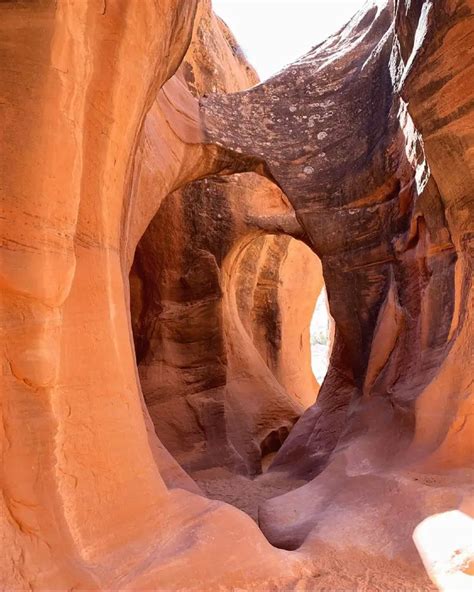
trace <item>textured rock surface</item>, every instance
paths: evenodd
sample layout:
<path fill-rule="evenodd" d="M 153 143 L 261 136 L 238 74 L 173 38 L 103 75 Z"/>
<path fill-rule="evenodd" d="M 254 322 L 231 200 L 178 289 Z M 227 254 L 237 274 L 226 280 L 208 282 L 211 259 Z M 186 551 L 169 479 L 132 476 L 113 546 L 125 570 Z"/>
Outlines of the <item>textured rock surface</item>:
<path fill-rule="evenodd" d="M 155 438 L 141 401 L 128 306 L 128 272 L 135 245 L 167 193 L 212 169 L 212 150 L 184 146 L 164 124 L 153 172 L 162 182 L 163 195 L 134 191 L 140 177 L 140 163 L 153 165 L 145 159 L 141 136 L 152 128 L 154 118 L 167 118 L 171 109 L 179 109 L 179 80 L 169 82 L 178 89 L 173 102 L 157 109 L 156 93 L 178 68 L 190 43 L 197 2 L 144 2 L 4 2 L 0 4 L 2 89 L 1 232 L 2 384 L 0 538 L 1 589 L 192 588 L 246 586 L 300 575 L 300 559 L 271 548 L 250 518 L 230 507 L 165 485 L 193 486 Z M 162 93 L 157 99 L 164 103 L 171 97 Z"/>
<path fill-rule="evenodd" d="M 353 546 L 367 553 L 416 562 L 416 553 L 410 537 L 417 524 L 428 515 L 458 508 L 464 496 L 472 493 L 472 473 L 465 471 L 455 479 L 429 478 L 429 487 L 423 487 L 411 471 L 438 473 L 472 465 L 472 313 L 468 305 L 472 276 L 472 165 L 474 88 L 467 81 L 474 64 L 472 2 L 425 2 L 380 5 L 356 16 L 346 28 L 273 79 L 245 93 L 208 99 L 202 103 L 208 139 L 227 149 L 236 158 L 255 163 L 283 189 L 322 264 L 336 333 L 331 365 L 316 404 L 304 414 L 278 454 L 271 469 L 308 478 L 317 477 L 305 487 L 267 503 L 259 514 L 262 528 L 272 542 L 287 548 L 339 542 L 348 528 L 357 530 L 351 537 Z M 383 498 L 391 505 L 376 516 L 369 500 Z M 368 536 L 358 524 L 360 519 L 371 530 Z"/>
<path fill-rule="evenodd" d="M 343 30 L 275 78 L 249 91 L 237 92 L 256 81 L 229 32 L 212 14 L 206 0 L 0 2 L 0 181 L 2 386 L 1 415 L 0 581 L 2 589 L 294 589 L 429 590 L 424 568 L 439 587 L 449 590 L 473 574 L 469 548 L 473 447 L 471 294 L 473 210 L 473 8 L 470 0 L 405 0 L 367 8 Z M 293 352 L 284 327 L 303 320 L 307 311 L 291 312 L 287 293 L 268 276 L 279 261 L 281 278 L 304 273 L 304 267 L 284 271 L 292 254 L 288 236 L 300 237 L 320 258 L 336 328 L 331 365 L 317 401 L 299 420 L 264 478 L 308 483 L 264 504 L 258 515 L 268 540 L 293 552 L 272 548 L 250 518 L 228 505 L 205 499 L 156 437 L 139 385 L 139 371 L 155 424 L 153 393 L 163 385 L 181 387 L 183 376 L 152 376 L 164 344 L 189 367 L 194 357 L 205 372 L 190 375 L 214 410 L 221 405 L 225 423 L 205 415 L 188 449 L 200 441 L 221 448 L 221 459 L 234 449 L 251 473 L 266 429 L 309 403 L 305 384 L 292 393 Z M 145 275 L 147 286 L 153 278 L 178 313 L 155 333 L 140 318 L 149 307 L 140 278 L 140 265 L 169 269 L 169 275 Z M 276 361 L 276 331 L 269 339 L 267 299 L 279 303 L 282 344 Z M 186 220 L 210 231 L 207 237 L 191 231 L 192 247 L 179 236 Z M 190 297 L 195 297 L 197 326 L 179 316 Z M 248 171 L 268 177 L 262 180 L 252 174 L 188 184 L 204 177 Z M 184 283 L 177 281 L 194 246 L 198 249 Z M 274 406 L 262 425 L 256 403 Z M 143 235 L 132 276 L 131 297 L 127 286 L 136 248 Z M 178 331 L 189 332 L 193 345 L 181 347 Z M 250 273 L 253 251 L 265 260 Z M 209 92 L 235 92 L 201 100 L 196 97 Z M 133 322 L 140 369 L 134 363 Z M 259 384 L 260 401 L 248 387 Z M 225 226 L 232 219 L 231 237 Z"/>

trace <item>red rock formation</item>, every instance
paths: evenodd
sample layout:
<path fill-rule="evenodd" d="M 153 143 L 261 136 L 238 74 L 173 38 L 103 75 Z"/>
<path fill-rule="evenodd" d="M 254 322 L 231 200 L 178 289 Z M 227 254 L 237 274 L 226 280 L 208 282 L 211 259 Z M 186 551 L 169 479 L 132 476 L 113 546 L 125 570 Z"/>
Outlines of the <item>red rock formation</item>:
<path fill-rule="evenodd" d="M 207 180 L 195 183 L 167 197 L 139 244 L 131 276 L 131 307 L 139 371 L 146 402 L 160 439 L 186 469 L 195 470 L 216 466 L 228 466 L 240 472 L 260 472 L 263 442 L 275 432 L 287 435 L 294 422 L 315 399 L 317 386 L 311 371 L 309 325 L 322 280 L 317 258 L 305 245 L 287 236 L 269 237 L 248 224 L 247 220 L 257 219 L 259 212 L 282 215 L 289 210 L 277 188 L 253 175 L 238 175 L 227 180 Z M 298 287 L 304 274 L 304 290 Z"/>
<path fill-rule="evenodd" d="M 472 473 L 472 311 L 469 306 L 472 279 L 473 11 L 470 0 L 404 0 L 365 9 L 343 30 L 269 82 L 244 92 L 197 100 L 205 91 L 233 92 L 255 82 L 231 35 L 210 11 L 208 1 L 75 2 L 0 2 L 1 119 L 1 249 L 0 279 L 2 322 L 0 580 L 2 589 L 338 589 L 430 589 L 411 536 L 434 583 L 447 590 L 465 583 L 472 571 L 468 549 L 471 506 L 466 494 Z M 289 386 L 292 361 L 284 344 L 275 364 L 274 341 L 266 336 L 264 294 L 286 311 L 287 295 L 265 280 L 274 265 L 256 267 L 251 289 L 242 290 L 246 240 L 282 266 L 285 238 L 259 238 L 265 233 L 299 236 L 320 256 L 336 331 L 331 365 L 316 404 L 302 416 L 277 455 L 270 474 L 308 480 L 304 486 L 266 503 L 260 510 L 260 525 L 270 541 L 297 553 L 272 548 L 250 518 L 230 507 L 182 489 L 197 489 L 156 438 L 141 393 L 133 345 L 132 320 L 138 345 L 167 344 L 173 356 L 206 361 L 206 373 L 192 372 L 201 392 L 225 386 L 223 424 L 204 412 L 206 443 L 211 442 L 210 428 L 252 468 L 264 432 L 298 406 Z M 185 255 L 181 209 L 194 196 L 202 200 L 204 216 L 221 213 L 205 195 L 206 182 L 183 188 L 196 179 L 246 171 L 266 176 L 283 190 L 291 207 L 278 190 L 253 175 L 212 183 L 213 191 L 223 185 L 237 229 L 221 250 L 219 223 L 204 220 L 203 227 L 216 230 L 200 239 L 204 246 L 187 269 L 188 292 L 175 277 L 155 276 L 174 243 L 170 272 L 181 274 Z M 151 302 L 137 268 L 132 274 L 132 315 L 127 281 L 137 245 L 144 234 L 138 253 L 151 268 L 145 282 L 156 281 L 175 306 L 171 332 L 141 335 L 140 319 Z M 263 411 L 247 388 L 262 384 L 263 402 L 285 402 L 259 425 Z M 184 301 L 193 295 L 203 304 L 188 327 L 179 316 Z M 192 337 L 192 348 L 179 347 L 178 327 Z M 251 196 L 269 193 L 270 199 L 252 205 Z M 148 368 L 139 369 L 146 389 Z M 152 235 L 159 223 L 164 240 Z M 216 388 L 205 381 L 221 376 Z M 249 193 L 240 191 L 250 177 Z M 137 347 L 141 363 L 148 357 Z"/>
<path fill-rule="evenodd" d="M 169 190 L 169 167 L 183 165 L 176 161 L 176 127 L 180 129 L 179 113 L 167 106 L 177 93 L 192 107 L 192 94 L 216 91 L 224 92 L 252 86 L 257 80 L 225 26 L 203 4 L 198 12 L 192 42 L 176 76 L 165 85 L 145 122 L 137 157 L 132 228 L 143 228 L 143 202 L 148 212 L 162 204 L 139 245 L 132 273 L 131 307 L 139 369 L 144 396 L 160 439 L 186 469 L 192 470 L 225 465 L 244 473 L 260 472 L 263 441 L 280 431 L 283 440 L 300 414 L 314 401 L 318 389 L 310 368 L 309 323 L 322 282 L 319 261 L 305 245 L 289 247 L 290 236 L 265 238 L 263 226 L 290 218 L 289 234 L 301 233 L 291 208 L 278 188 L 253 173 L 192 183 L 166 197 L 164 191 Z M 161 155 L 165 135 L 173 146 L 170 156 L 175 161 L 166 164 L 167 181 L 163 182 Z M 294 283 L 306 274 L 305 293 Z M 289 300 L 293 297 L 303 301 L 290 312 Z M 203 163 L 200 149 L 199 166 L 209 166 L 209 159 Z M 182 145 L 187 154 L 198 149 Z M 290 257 L 294 264 L 284 263 Z M 210 165 L 222 168 L 218 162 Z"/>
<path fill-rule="evenodd" d="M 2 347 L 2 471 L 0 576 L 2 589 L 137 588 L 211 588 L 217 582 L 226 587 L 297 577 L 299 561 L 271 548 L 251 519 L 234 509 L 180 490 L 168 491 L 163 480 L 183 482 L 178 469 L 147 428 L 138 384 L 128 306 L 128 264 L 138 239 L 159 205 L 158 196 L 151 191 L 139 200 L 131 188 L 140 171 L 133 154 L 141 155 L 147 146 L 138 149 L 139 137 L 161 113 L 153 108 L 155 93 L 176 71 L 189 45 L 197 2 L 144 2 L 2 2 L 0 8 L 2 69 L 1 262 Z M 164 125 L 155 175 L 165 170 L 164 194 L 210 169 L 199 147 L 187 150 Z M 236 556 L 233 551 L 240 540 L 242 551 Z M 179 107 L 179 92 L 170 108 Z"/>
<path fill-rule="evenodd" d="M 330 367 L 317 403 L 302 417 L 275 459 L 272 469 L 314 479 L 305 487 L 269 502 L 260 513 L 261 526 L 271 541 L 286 548 L 332 545 L 338 548 L 349 524 L 357 529 L 351 540 L 357 550 L 376 557 L 382 544 L 385 557 L 413 563 L 417 556 L 410 537 L 418 523 L 433 513 L 459 508 L 472 474 L 464 471 L 456 482 L 425 475 L 473 465 L 471 418 L 472 401 L 471 326 L 468 300 L 472 276 L 468 241 L 473 218 L 469 195 L 472 177 L 468 146 L 472 144 L 473 86 L 461 82 L 473 66 L 472 39 L 472 5 L 468 2 L 419 2 L 376 7 L 357 16 L 346 28 L 273 79 L 245 93 L 213 98 L 203 102 L 208 139 L 226 147 L 235 159 L 255 164 L 283 188 L 322 263 L 337 334 Z M 360 500 L 380 499 L 383 495 L 393 507 L 374 518 L 374 508 L 361 509 Z M 444 176 L 444 162 L 452 163 L 450 175 Z M 423 482 L 438 483 L 434 489 Z"/>

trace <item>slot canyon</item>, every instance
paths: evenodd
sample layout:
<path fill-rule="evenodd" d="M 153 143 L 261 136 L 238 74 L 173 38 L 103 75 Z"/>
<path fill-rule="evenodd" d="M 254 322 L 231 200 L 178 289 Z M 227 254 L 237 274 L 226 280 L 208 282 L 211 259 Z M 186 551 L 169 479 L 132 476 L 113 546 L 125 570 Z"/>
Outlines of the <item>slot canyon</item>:
<path fill-rule="evenodd" d="M 474 212 L 474 2 L 470 0 L 376 0 L 367 2 L 344 27 L 277 74 L 262 83 L 227 24 L 213 12 L 211 0 L 0 0 L 0 293 L 2 366 L 0 404 L 0 590 L 88 590 L 370 592 L 472 591 L 474 584 L 474 427 L 472 303 Z M 324 308 L 324 346 L 315 342 L 312 327 Z"/>

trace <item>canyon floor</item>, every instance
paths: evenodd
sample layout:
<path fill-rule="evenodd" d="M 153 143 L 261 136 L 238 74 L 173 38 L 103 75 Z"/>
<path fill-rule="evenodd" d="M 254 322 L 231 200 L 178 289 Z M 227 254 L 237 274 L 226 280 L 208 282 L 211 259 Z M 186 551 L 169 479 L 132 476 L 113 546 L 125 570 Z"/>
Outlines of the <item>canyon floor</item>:
<path fill-rule="evenodd" d="M 234 506 L 245 512 L 258 523 L 258 508 L 262 502 L 285 493 L 303 484 L 307 481 L 296 481 L 278 473 L 264 473 L 253 478 L 235 474 L 225 468 L 214 468 L 191 473 L 191 476 L 202 490 L 207 497 L 225 502 Z"/>

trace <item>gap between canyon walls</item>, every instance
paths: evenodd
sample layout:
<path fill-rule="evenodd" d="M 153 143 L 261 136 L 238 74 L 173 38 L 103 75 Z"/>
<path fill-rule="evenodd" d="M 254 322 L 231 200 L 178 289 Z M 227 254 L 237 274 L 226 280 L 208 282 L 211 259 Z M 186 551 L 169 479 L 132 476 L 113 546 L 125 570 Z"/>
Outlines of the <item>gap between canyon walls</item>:
<path fill-rule="evenodd" d="M 317 299 L 323 287 L 321 265 L 315 254 L 303 243 L 285 234 L 268 234 L 255 226 L 257 220 L 287 215 L 290 208 L 280 190 L 267 180 L 249 173 L 222 178 L 209 178 L 191 184 L 167 197 L 139 242 L 130 275 L 131 313 L 138 367 L 145 401 L 160 440 L 189 474 L 213 497 L 234 503 L 255 517 L 259 501 L 285 491 L 296 485 L 287 482 L 276 487 L 267 479 L 257 484 L 250 479 L 267 468 L 297 419 L 315 400 L 319 388 L 311 369 L 310 326 Z"/>
<path fill-rule="evenodd" d="M 470 0 L 396 0 L 367 5 L 342 30 L 261 86 L 227 27 L 212 12 L 209 0 L 122 0 L 118 2 L 68 1 L 10 2 L 0 2 L 1 97 L 1 241 L 2 374 L 1 403 L 0 587 L 7 590 L 97 589 L 236 590 L 398 589 L 451 591 L 473 571 L 468 547 L 473 503 L 472 279 L 474 101 L 473 10 Z M 285 351 L 284 289 L 275 290 L 269 262 L 277 260 L 282 278 L 295 238 L 309 247 L 320 259 L 335 327 L 331 364 L 316 401 L 298 419 L 265 473 L 252 481 L 263 489 L 244 492 L 252 518 L 210 497 L 228 496 L 205 471 L 224 470 L 242 480 L 262 470 L 262 447 L 266 460 L 307 405 L 285 362 L 295 350 Z M 158 439 L 140 388 L 132 325 L 143 385 L 149 399 L 166 384 L 161 402 L 178 408 L 195 427 L 177 456 L 200 477 L 201 491 Z M 164 428 L 172 448 L 177 427 L 170 420 Z M 188 250 L 182 236 L 193 236 L 199 248 Z M 158 353 L 158 364 L 146 368 L 148 353 Z M 162 364 L 167 354 L 181 357 L 180 364 Z M 162 251 L 168 236 L 177 254 Z M 178 385 L 187 397 L 168 397 Z M 250 397 L 257 379 L 260 397 Z"/>

